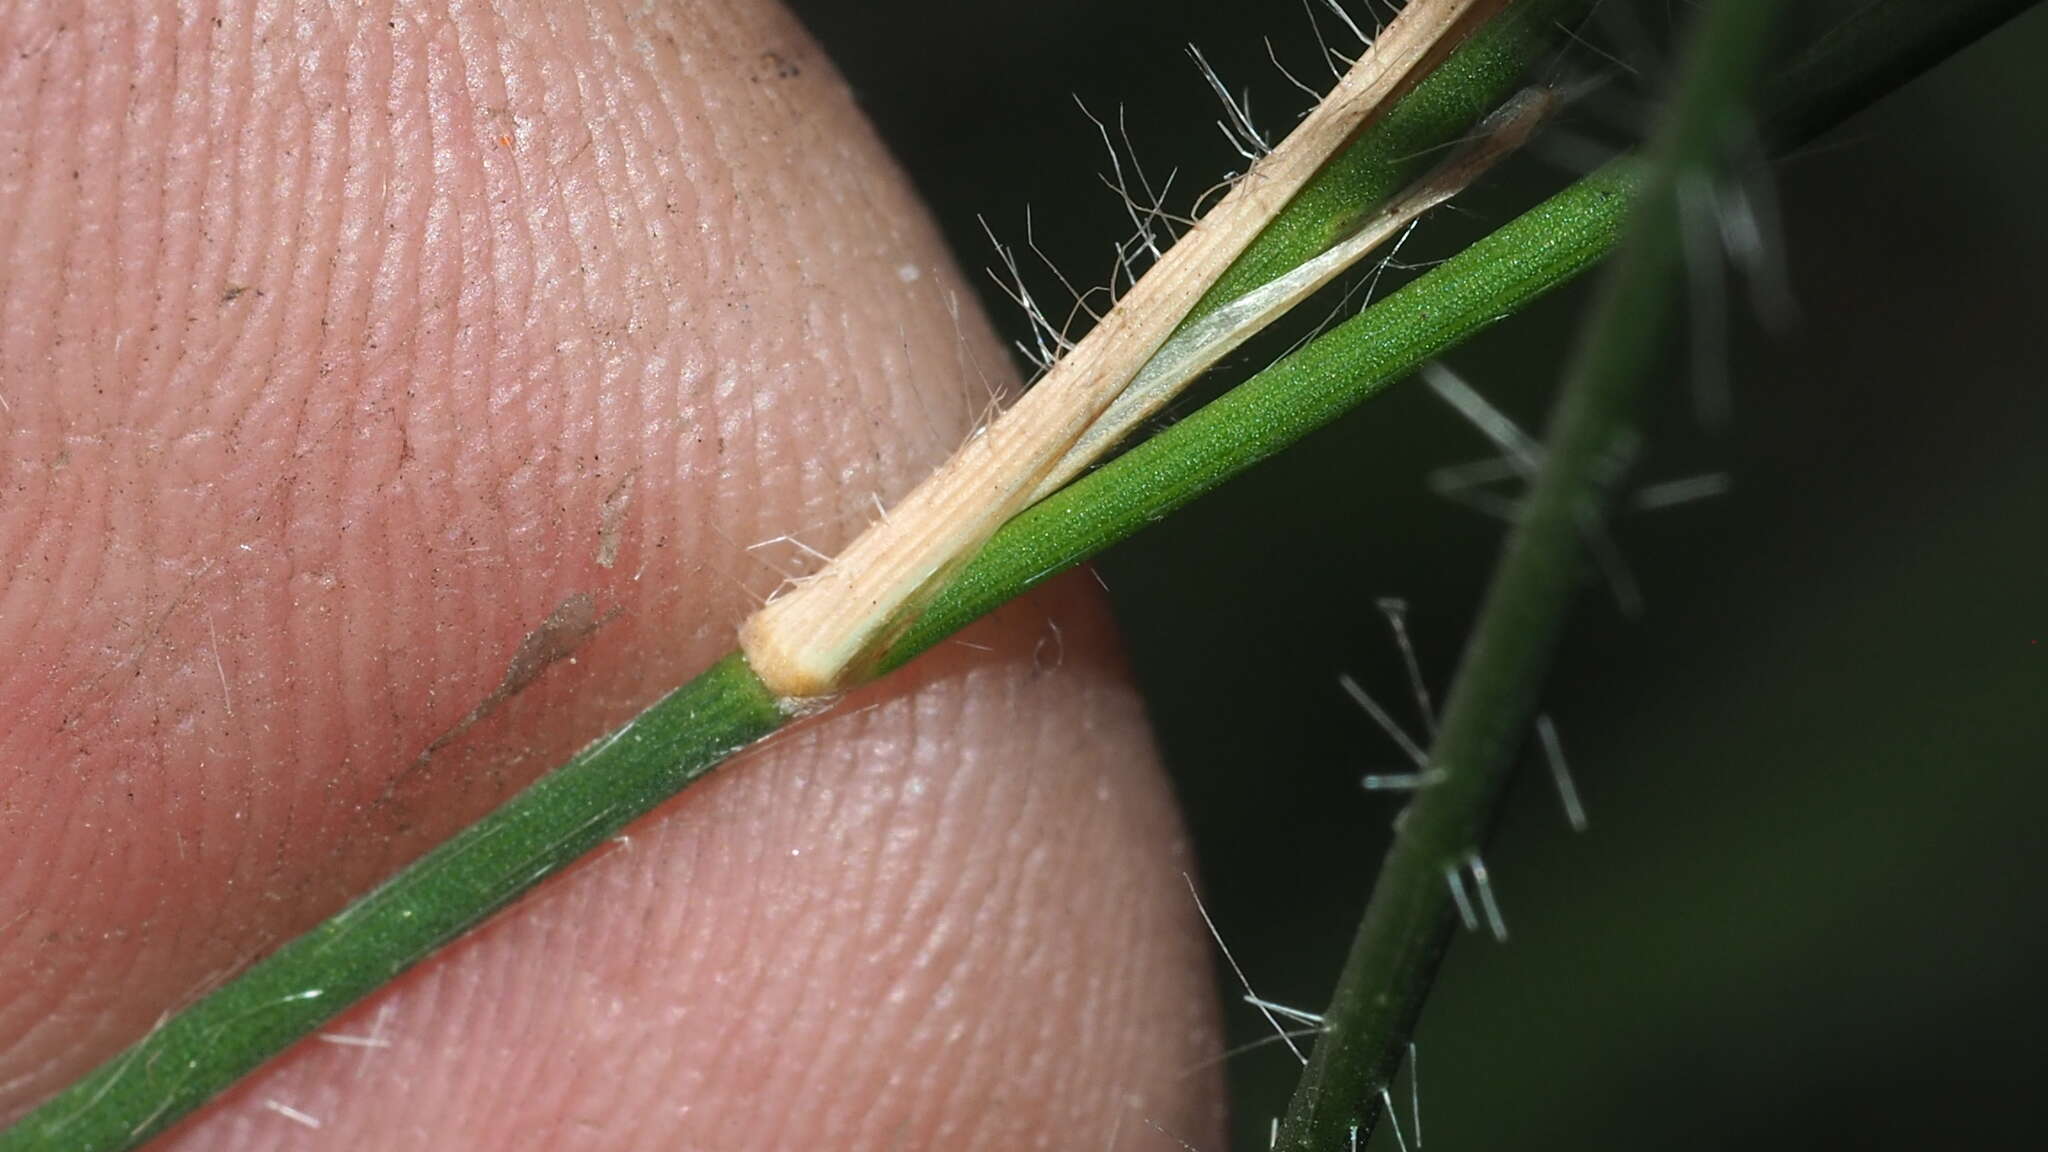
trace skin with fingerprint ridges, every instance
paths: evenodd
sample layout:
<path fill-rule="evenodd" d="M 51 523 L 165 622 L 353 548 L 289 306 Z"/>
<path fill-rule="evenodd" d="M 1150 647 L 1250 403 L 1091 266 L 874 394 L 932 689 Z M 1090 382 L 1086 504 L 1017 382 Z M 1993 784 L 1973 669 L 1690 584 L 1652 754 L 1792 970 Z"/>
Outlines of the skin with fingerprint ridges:
<path fill-rule="evenodd" d="M 620 9 L 604 5 L 370 6 L 304 21 L 266 5 L 135 6 L 100 15 L 17 7 L 0 39 L 26 48 L 0 76 L 3 283 L 0 332 L 0 550 L 11 562 L 0 596 L 0 707 L 0 1120 L 12 1118 L 253 958 L 326 914 L 730 648 L 736 621 L 802 557 L 748 548 L 784 534 L 829 553 L 958 444 L 1010 368 L 977 316 L 951 314 L 960 279 L 827 64 L 788 17 L 755 3 Z M 1190 862 L 1090 581 L 1017 604 L 906 676 L 746 757 L 565 878 L 349 1015 L 181 1129 L 171 1146 L 783 1147 L 1036 1146 L 1138 1131 L 1214 1132 L 1214 1080 L 1177 1074 L 1211 1054 L 1214 1002 L 1181 875 Z M 1056 624 L 1061 660 L 1038 659 Z"/>

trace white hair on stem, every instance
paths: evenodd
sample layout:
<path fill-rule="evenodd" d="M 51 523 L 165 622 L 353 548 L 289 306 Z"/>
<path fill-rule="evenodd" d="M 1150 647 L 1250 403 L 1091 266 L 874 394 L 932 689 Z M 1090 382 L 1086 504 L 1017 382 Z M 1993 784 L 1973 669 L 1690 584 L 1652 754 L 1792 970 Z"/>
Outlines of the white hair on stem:
<path fill-rule="evenodd" d="M 1442 767 L 1432 765 L 1422 742 L 1414 738 L 1392 717 L 1391 713 L 1349 675 L 1339 676 L 1340 686 L 1400 748 L 1416 769 L 1412 772 L 1365 775 L 1360 783 L 1367 791 L 1417 791 L 1441 782 L 1447 774 Z M 1406 625 L 1407 603 L 1397 598 L 1383 597 L 1377 601 L 1377 607 L 1389 624 L 1411 693 L 1429 738 L 1434 739 L 1436 732 L 1435 710 Z"/>
<path fill-rule="evenodd" d="M 1732 480 L 1725 472 L 1713 472 L 1678 478 L 1647 485 L 1635 491 L 1630 498 L 1631 507 L 1639 511 L 1654 511 L 1683 505 L 1723 495 L 1732 489 Z"/>
<path fill-rule="evenodd" d="M 1165 224 L 1171 239 L 1178 240 L 1178 235 L 1173 232 L 1173 224 L 1191 228 L 1197 222 L 1191 218 L 1178 216 L 1166 211 L 1163 206 L 1169 194 L 1174 179 L 1178 174 L 1178 168 L 1170 169 L 1166 178 L 1155 192 L 1130 137 L 1125 106 L 1119 105 L 1118 116 L 1118 128 L 1126 153 L 1132 161 L 1133 171 L 1152 206 L 1151 212 Z"/>
<path fill-rule="evenodd" d="M 1270 37 L 1266 37 L 1264 42 L 1268 58 L 1274 66 L 1291 85 L 1314 100 L 1321 100 L 1321 94 L 1318 90 L 1300 80 L 1279 58 Z"/>
<path fill-rule="evenodd" d="M 1751 159 L 1722 190 L 1719 218 L 1726 250 L 1744 272 L 1750 285 L 1752 307 L 1761 321 L 1774 331 L 1785 331 L 1797 320 L 1799 308 L 1785 260 L 1785 242 L 1774 168 L 1763 153 L 1763 144 L 1752 136 L 1747 149 Z"/>
<path fill-rule="evenodd" d="M 284 1103 L 274 1098 L 268 1098 L 263 1101 L 263 1107 L 292 1122 L 308 1129 L 319 1130 L 323 1125 L 321 1120 L 305 1112 Z"/>
<path fill-rule="evenodd" d="M 1413 1122 L 1416 1150 L 1420 1152 L 1423 1146 L 1422 1124 L 1419 1087 L 1419 1050 L 1415 1042 L 1411 1040 L 1407 1045 L 1408 1064 L 1410 1073 L 1411 1117 Z"/>
<path fill-rule="evenodd" d="M 379 1005 L 367 1035 L 321 1032 L 317 1038 L 323 1042 L 339 1046 L 366 1049 L 387 1049 L 393 1046 L 385 1034 L 386 1023 L 393 1007 L 388 999 Z"/>
<path fill-rule="evenodd" d="M 1280 1033 L 1262 1036 L 1224 1051 L 1214 1056 L 1202 1060 L 1182 1070 L 1178 1075 L 1183 1078 L 1229 1060 L 1288 1040 L 1308 1038 L 1320 1035 L 1323 1029 L 1317 1027 L 1300 1027 L 1284 1030 Z"/>
<path fill-rule="evenodd" d="M 1296 1008 L 1274 1001 L 1263 999 L 1247 991 L 1243 998 L 1244 1002 L 1253 1006 L 1308 1026 L 1314 1029 L 1320 1029 L 1324 1023 L 1323 1015 Z"/>
<path fill-rule="evenodd" d="M 1320 0 L 1323 6 L 1337 16 L 1351 34 L 1363 47 L 1370 47 L 1374 37 L 1367 35 L 1359 25 L 1337 0 Z M 1376 24 L 1375 36 L 1378 29 Z"/>
<path fill-rule="evenodd" d="M 1409 606 L 1405 600 L 1394 597 L 1381 597 L 1376 602 L 1376 606 L 1388 623 L 1403 663 L 1418 710 L 1428 733 L 1433 737 L 1437 731 L 1434 704 L 1421 671 L 1406 621 Z"/>
<path fill-rule="evenodd" d="M 1121 154 L 1111 136 L 1106 124 L 1089 110 L 1079 96 L 1074 95 L 1075 103 L 1082 113 L 1096 128 L 1111 163 L 1111 173 L 1101 174 L 1102 181 L 1118 196 L 1146 249 L 1156 261 L 1163 254 L 1153 230 L 1160 204 L 1159 200 L 1152 196 L 1148 182 L 1143 179 L 1142 168 L 1137 168 L 1134 150 L 1133 159 L 1141 187 L 1145 190 L 1149 206 L 1142 212 L 1137 197 L 1133 194 L 1124 172 Z M 1123 112 L 1119 108 L 1120 130 L 1123 124 Z"/>
<path fill-rule="evenodd" d="M 1330 70 L 1333 76 L 1341 79 L 1344 69 L 1355 62 L 1333 51 L 1323 34 L 1320 21 L 1316 14 L 1313 0 L 1301 0 L 1303 10 L 1307 17 L 1324 63 Z"/>
<path fill-rule="evenodd" d="M 1221 934 L 1200 898 L 1191 876 L 1183 872 L 1183 877 L 1197 910 L 1214 941 L 1240 983 L 1251 1002 L 1261 1006 L 1260 1012 L 1300 1063 L 1306 1066 L 1307 1058 L 1273 1011 L 1263 1006 L 1265 1002 L 1258 999 L 1246 974 L 1230 951 Z"/>
<path fill-rule="evenodd" d="M 1113 285 L 1108 289 L 1091 288 L 1085 291 L 1078 289 L 1041 248 L 1036 240 L 1034 214 L 1027 205 L 1025 216 L 1025 226 L 1027 246 L 1040 262 L 1059 282 L 1068 293 L 1072 302 L 1068 312 L 1059 327 L 1061 341 L 1071 347 L 1071 340 L 1066 336 L 1080 315 L 1085 314 L 1093 321 L 1099 323 L 1103 316 L 1088 303 L 1088 297 L 1099 291 L 1106 291 L 1113 296 Z"/>
<path fill-rule="evenodd" d="M 1439 361 L 1431 361 L 1422 367 L 1423 380 L 1433 392 L 1496 446 L 1518 474 L 1529 476 L 1539 470 L 1543 459 L 1543 447 L 1474 389 L 1459 375 Z"/>
<path fill-rule="evenodd" d="M 1512 522 L 1520 516 L 1520 501 L 1484 491 L 1483 485 L 1509 478 L 1532 484 L 1545 459 L 1544 447 L 1445 365 L 1433 360 L 1422 367 L 1422 377 L 1429 388 L 1499 448 L 1503 456 L 1437 470 L 1428 477 L 1428 485 L 1440 496 Z M 1641 588 L 1603 520 L 1590 514 L 1581 519 L 1581 536 L 1589 557 L 1604 578 L 1621 612 L 1628 617 L 1640 616 L 1644 606 Z M 1624 455 L 1608 465 L 1618 472 L 1628 463 Z"/>
<path fill-rule="evenodd" d="M 1475 849 L 1467 854 L 1466 867 L 1472 876 L 1474 888 L 1489 930 L 1497 942 L 1506 943 L 1508 939 L 1508 929 L 1493 891 L 1488 869 L 1479 853 Z"/>
<path fill-rule="evenodd" d="M 1225 119 L 1216 122 L 1228 142 L 1248 162 L 1255 164 L 1271 153 L 1272 146 L 1252 120 L 1249 90 L 1234 98 L 1226 84 L 1196 45 L 1190 44 L 1187 49 L 1199 72 L 1225 109 Z"/>
<path fill-rule="evenodd" d="M 1021 267 L 1013 250 L 998 239 L 992 227 L 985 218 L 977 217 L 1008 277 L 1007 281 L 992 268 L 987 271 L 1000 290 L 1025 312 L 1032 344 L 1016 341 L 1015 346 L 1040 375 L 1048 372 L 1056 361 L 1073 347 L 1061 330 L 1053 325 L 1024 280 Z"/>
<path fill-rule="evenodd" d="M 1428 758 L 1426 752 L 1356 680 L 1347 674 L 1339 676 L 1339 684 L 1352 698 L 1397 745 L 1419 771 L 1428 768 Z"/>
<path fill-rule="evenodd" d="M 1403 1133 L 1398 1113 L 1394 1105 L 1389 1087 L 1382 1085 L 1379 1091 L 1385 1116 L 1401 1152 L 1408 1152 L 1409 1145 Z M 1357 1132 L 1355 1126 L 1351 1137 L 1355 1149 L 1357 1141 Z"/>
<path fill-rule="evenodd" d="M 1588 819 L 1578 790 L 1569 770 L 1554 723 L 1546 713 L 1537 717 L 1536 726 L 1542 750 L 1569 825 L 1573 831 L 1583 833 L 1588 828 Z"/>
<path fill-rule="evenodd" d="M 1463 862 L 1454 862 L 1443 867 L 1444 875 L 1461 923 L 1466 931 L 1475 931 L 1478 926 L 1478 920 L 1472 903 L 1466 892 L 1463 879 Z"/>

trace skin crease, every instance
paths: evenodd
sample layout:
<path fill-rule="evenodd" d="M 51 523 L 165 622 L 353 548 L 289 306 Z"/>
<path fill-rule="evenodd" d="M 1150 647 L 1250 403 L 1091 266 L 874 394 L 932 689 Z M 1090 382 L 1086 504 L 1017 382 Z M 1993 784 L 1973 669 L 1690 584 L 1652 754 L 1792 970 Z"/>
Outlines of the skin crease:
<path fill-rule="evenodd" d="M 0 12 L 0 713 L 0 1119 L 12 1119 L 274 944 L 304 929 L 731 648 L 738 620 L 813 548 L 831 551 L 944 457 L 1014 378 L 927 221 L 825 61 L 787 14 L 754 0 L 654 3 L 74 3 L 11 0 Z M 1216 1022 L 1204 942 L 1181 875 L 1193 866 L 1093 583 L 1083 577 L 1016 604 L 893 678 L 740 759 L 173 1131 L 174 1148 L 989 1149 L 1218 1146 L 1220 1107 Z"/>

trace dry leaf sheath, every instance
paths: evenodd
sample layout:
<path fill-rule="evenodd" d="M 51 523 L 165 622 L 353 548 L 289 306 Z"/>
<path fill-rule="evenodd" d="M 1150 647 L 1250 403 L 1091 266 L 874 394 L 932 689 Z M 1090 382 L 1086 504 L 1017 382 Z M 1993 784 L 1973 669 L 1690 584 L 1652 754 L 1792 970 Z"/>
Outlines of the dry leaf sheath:
<path fill-rule="evenodd" d="M 741 647 L 761 680 L 781 698 L 796 700 L 831 695 L 866 675 L 883 649 L 949 575 L 1034 496 L 1042 480 L 1118 397 L 1218 278 L 1331 157 L 1417 83 L 1467 36 L 1513 0 L 1414 0 L 1383 32 L 1322 103 L 1142 278 L 1095 328 L 1012 408 L 971 439 L 885 518 L 868 529 L 820 573 L 752 616 L 740 629 Z"/>

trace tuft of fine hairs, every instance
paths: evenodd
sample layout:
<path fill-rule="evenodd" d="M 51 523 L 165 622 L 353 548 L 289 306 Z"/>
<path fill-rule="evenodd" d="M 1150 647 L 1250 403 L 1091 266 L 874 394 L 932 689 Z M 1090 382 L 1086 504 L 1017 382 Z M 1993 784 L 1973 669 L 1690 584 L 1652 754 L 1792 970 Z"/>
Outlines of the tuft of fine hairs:
<path fill-rule="evenodd" d="M 1519 519 L 1524 495 L 1544 463 L 1544 447 L 1470 384 L 1440 361 L 1424 365 L 1421 378 L 1435 395 L 1493 444 L 1498 455 L 1436 468 L 1426 479 L 1427 487 L 1440 498 L 1512 524 Z M 1640 616 L 1646 607 L 1643 591 L 1605 519 L 1587 516 L 1580 525 L 1587 556 L 1606 583 L 1618 608 L 1629 618 Z M 1652 483 L 1635 491 L 1622 504 L 1639 511 L 1665 510 L 1723 494 L 1731 488 L 1726 473 L 1712 472 Z M 1608 462 L 1618 474 L 1629 463 L 1625 455 Z"/>
<path fill-rule="evenodd" d="M 1256 126 L 1252 118 L 1250 93 L 1247 88 L 1234 97 L 1226 83 L 1197 47 L 1190 44 L 1187 50 L 1201 76 L 1224 107 L 1225 117 L 1215 123 L 1231 146 L 1248 164 L 1256 163 L 1271 152 L 1272 144 Z"/>

